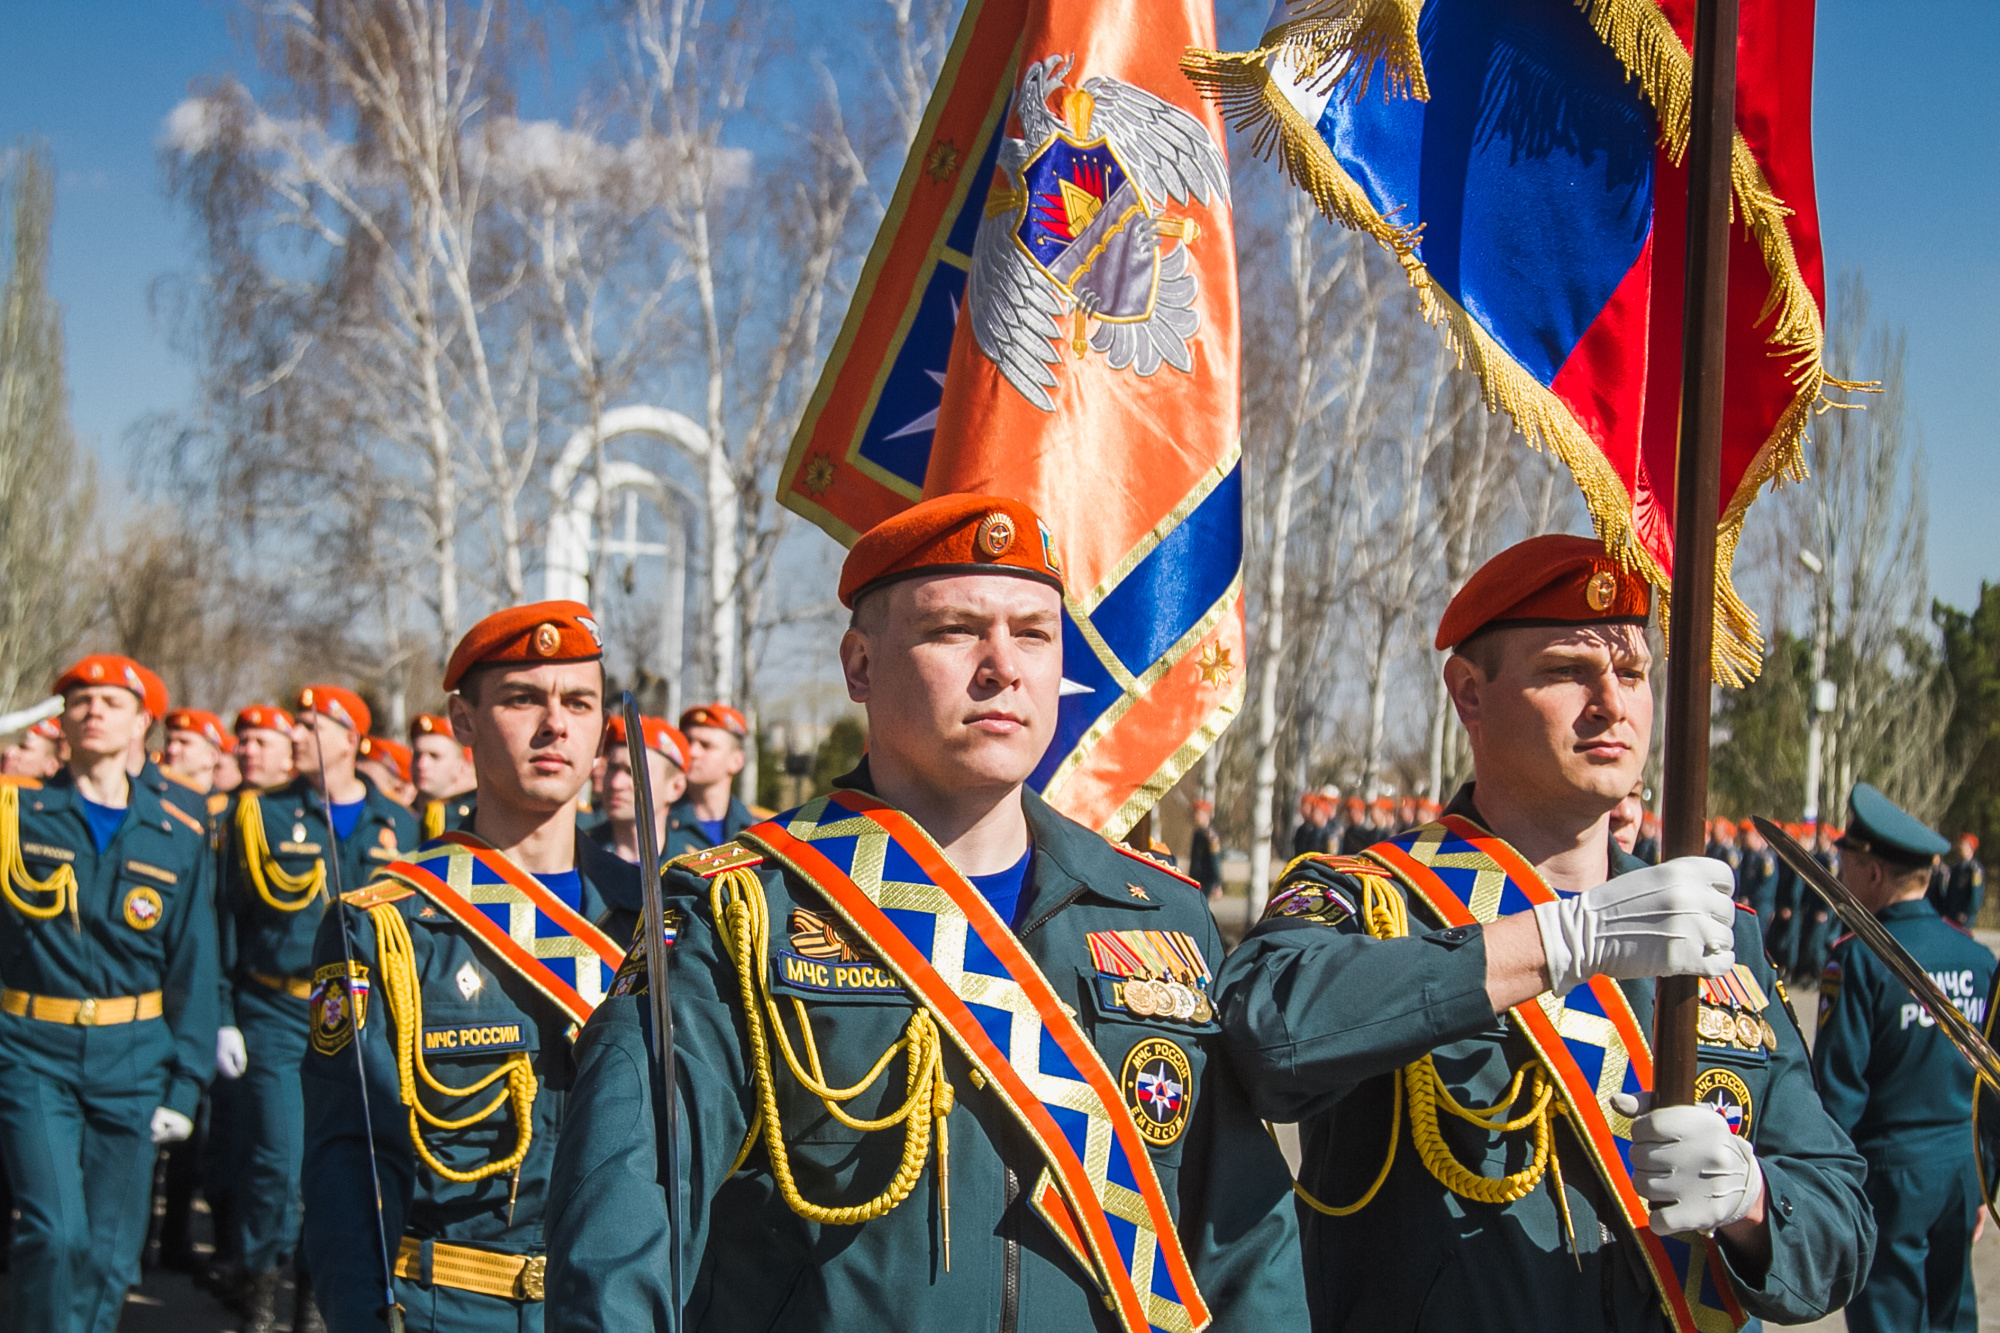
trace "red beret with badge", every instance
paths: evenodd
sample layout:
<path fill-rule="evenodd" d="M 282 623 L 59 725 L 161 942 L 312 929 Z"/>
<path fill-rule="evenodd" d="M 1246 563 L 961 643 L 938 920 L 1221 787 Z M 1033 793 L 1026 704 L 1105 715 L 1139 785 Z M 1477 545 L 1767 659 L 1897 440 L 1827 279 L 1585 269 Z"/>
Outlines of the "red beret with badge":
<path fill-rule="evenodd" d="M 1525 540 L 1495 555 L 1477 570 L 1452 599 L 1440 620 L 1434 643 L 1438 650 L 1454 649 L 1483 630 L 1509 627 L 1581 624 L 1646 624 L 1651 608 L 1651 587 L 1642 576 L 1621 566 L 1596 539 L 1564 534 L 1547 534 Z"/>
<path fill-rule="evenodd" d="M 287 711 L 274 705 L 251 704 L 238 711 L 233 728 L 239 737 L 246 730 L 269 730 L 281 732 L 289 736 L 295 727 L 294 719 Z"/>
<path fill-rule="evenodd" d="M 412 742 L 424 735 L 439 735 L 449 739 L 456 739 L 450 720 L 442 715 L 419 713 L 411 721 L 408 728 L 409 737 Z"/>
<path fill-rule="evenodd" d="M 411 780 L 413 753 L 408 747 L 397 741 L 377 736 L 367 736 L 362 739 L 359 749 L 359 758 L 366 760 L 372 760 L 389 765 L 405 783 Z"/>
<path fill-rule="evenodd" d="M 1062 590 L 1062 571 L 1051 533 L 1032 509 L 1020 501 L 998 496 L 957 494 L 929 498 L 876 525 L 857 541 L 844 561 L 837 592 L 842 605 L 852 609 L 860 595 L 902 578 L 949 573 L 999 573 L 1035 579 Z"/>
<path fill-rule="evenodd" d="M 445 670 L 443 686 L 453 692 L 471 669 L 496 664 L 536 665 L 599 660 L 602 656 L 602 639 L 593 613 L 582 602 L 554 600 L 507 608 L 485 617 L 464 635 L 454 650 Z"/>
<path fill-rule="evenodd" d="M 689 745 L 684 734 L 661 718 L 642 716 L 641 723 L 647 748 L 659 753 L 686 773 L 689 763 Z M 606 745 L 627 746 L 625 721 L 622 715 L 612 715 L 607 722 Z"/>
<path fill-rule="evenodd" d="M 66 695 L 70 690 L 95 686 L 111 686 L 127 689 L 139 699 L 143 709 L 157 721 L 168 711 L 169 702 L 164 684 L 157 675 L 130 658 L 115 654 L 92 654 L 81 659 L 59 675 L 52 686 L 51 693 Z"/>
<path fill-rule="evenodd" d="M 61 726 L 54 718 L 45 718 L 31 726 L 28 730 L 29 734 L 36 735 L 53 742 L 59 742 L 62 738 Z"/>
<path fill-rule="evenodd" d="M 168 731 L 186 731 L 200 736 L 226 753 L 234 751 L 235 738 L 223 729 L 219 716 L 206 710 L 183 708 L 170 711 L 165 718 L 165 725 Z"/>
<path fill-rule="evenodd" d="M 329 717 L 364 738 L 372 726 L 372 712 L 356 693 L 341 687 L 328 685 L 310 685 L 301 690 L 297 702 L 299 714 L 316 713 Z"/>
<path fill-rule="evenodd" d="M 746 716 L 735 708 L 719 703 L 709 703 L 692 706 L 684 711 L 679 720 L 679 729 L 684 732 L 695 727 L 708 727 L 723 730 L 740 739 L 747 737 L 748 729 Z"/>

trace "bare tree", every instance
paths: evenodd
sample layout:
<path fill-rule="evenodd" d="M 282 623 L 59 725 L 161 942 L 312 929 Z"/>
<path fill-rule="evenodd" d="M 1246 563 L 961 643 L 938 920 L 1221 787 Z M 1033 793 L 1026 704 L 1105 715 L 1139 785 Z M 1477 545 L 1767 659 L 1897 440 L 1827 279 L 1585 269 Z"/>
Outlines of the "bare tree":
<path fill-rule="evenodd" d="M 64 344 L 60 314 L 46 287 L 49 239 L 54 207 L 53 166 L 45 149 L 22 145 L 0 163 L 0 223 L 7 246 L 7 266 L 0 278 L 0 708 L 43 692 L 74 640 L 78 594 L 72 554 L 91 504 L 90 474 L 78 461 L 68 410 Z"/>
<path fill-rule="evenodd" d="M 1905 388 L 1905 334 L 1873 319 L 1864 283 L 1851 273 L 1838 284 L 1830 328 L 1830 361 L 1869 367 L 1883 385 L 1862 410 L 1832 411 L 1822 417 L 1805 444 L 1811 480 L 1778 491 L 1752 511 L 1748 585 L 1756 589 L 1776 631 L 1766 669 L 1773 678 L 1754 687 L 1759 706 L 1796 719 L 1800 737 L 1814 703 L 1814 655 L 1834 687 L 1833 709 L 1823 716 L 1826 744 L 1817 808 L 1840 811 L 1854 781 L 1869 780 L 1922 818 L 1942 812 L 1955 793 L 1962 766 L 1940 755 L 1953 699 L 1931 619 L 1926 548 L 1927 484 L 1923 452 L 1911 424 Z M 1759 773 L 1758 789 L 1740 794 L 1770 802 L 1765 808 L 1790 810 L 1800 802 L 1803 756 L 1787 744 L 1783 753 L 1737 754 L 1726 761 L 1731 768 Z M 1773 734 L 1743 717 L 1733 709 L 1731 747 L 1773 744 Z M 1800 560 L 1802 551 L 1819 561 L 1816 572 Z M 1817 655 L 1809 647 L 1818 636 L 1825 646 Z"/>
<path fill-rule="evenodd" d="M 536 435 L 524 424 L 535 390 L 532 350 L 513 306 L 528 266 L 508 237 L 495 235 L 494 169 L 518 143 L 518 127 L 508 114 L 508 15 L 498 0 L 361 0 L 333 5 L 280 4 L 262 12 L 256 51 L 269 94 L 261 101 L 232 81 L 176 107 L 166 134 L 170 184 L 203 223 L 207 264 L 207 368 L 211 403 L 223 421 L 218 468 L 239 477 L 277 460 L 280 474 L 377 508 L 352 490 L 355 457 L 366 453 L 398 516 L 419 528 L 438 658 L 449 652 L 464 619 L 463 565 L 468 500 L 492 543 L 497 594 L 518 601 L 526 593 L 521 497 L 537 463 Z"/>

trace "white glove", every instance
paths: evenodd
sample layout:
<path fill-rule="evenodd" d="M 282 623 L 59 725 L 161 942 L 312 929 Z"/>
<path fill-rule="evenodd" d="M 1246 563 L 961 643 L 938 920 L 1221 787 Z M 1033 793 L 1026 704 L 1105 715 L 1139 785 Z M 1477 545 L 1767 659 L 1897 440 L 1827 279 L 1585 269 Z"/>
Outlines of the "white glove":
<path fill-rule="evenodd" d="M 1541 932 L 1554 994 L 1561 996 L 1595 974 L 1620 979 L 1681 975 L 1720 976 L 1734 966 L 1734 877 L 1727 864 L 1708 858 L 1684 857 L 1622 875 L 1588 891 L 1535 906 L 1533 910 Z"/>
<path fill-rule="evenodd" d="M 218 1074 L 224 1078 L 233 1080 L 238 1078 L 247 1070 L 248 1061 L 246 1044 L 241 1030 L 233 1026 L 225 1026 L 218 1030 L 216 1048 L 216 1065 Z"/>
<path fill-rule="evenodd" d="M 1651 1093 L 1640 1098 L 1621 1093 L 1612 1095 L 1613 1109 L 1634 1119 L 1630 1163 L 1635 1189 L 1651 1206 L 1650 1228 L 1660 1235 L 1687 1232 L 1711 1233 L 1748 1215 L 1764 1193 L 1764 1178 L 1751 1143 L 1736 1134 L 1715 1108 L 1700 1104 L 1650 1109 Z"/>
<path fill-rule="evenodd" d="M 194 1127 L 191 1118 L 161 1105 L 156 1109 L 151 1120 L 150 1131 L 152 1143 L 156 1145 L 184 1141 L 191 1136 Z"/>

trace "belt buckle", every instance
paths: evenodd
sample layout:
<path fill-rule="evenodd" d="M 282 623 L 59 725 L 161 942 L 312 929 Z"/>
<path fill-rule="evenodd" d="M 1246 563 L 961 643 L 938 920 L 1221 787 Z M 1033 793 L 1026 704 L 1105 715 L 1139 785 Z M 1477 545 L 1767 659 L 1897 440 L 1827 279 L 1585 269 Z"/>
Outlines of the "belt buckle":
<path fill-rule="evenodd" d="M 75 1020 L 76 1025 L 83 1026 L 96 1026 L 98 1016 L 97 1001 L 96 997 L 86 997 L 80 1003 Z"/>
<path fill-rule="evenodd" d="M 545 1255 L 527 1257 L 516 1281 L 516 1287 L 521 1299 L 538 1302 L 544 1300 L 544 1277 L 546 1261 Z"/>

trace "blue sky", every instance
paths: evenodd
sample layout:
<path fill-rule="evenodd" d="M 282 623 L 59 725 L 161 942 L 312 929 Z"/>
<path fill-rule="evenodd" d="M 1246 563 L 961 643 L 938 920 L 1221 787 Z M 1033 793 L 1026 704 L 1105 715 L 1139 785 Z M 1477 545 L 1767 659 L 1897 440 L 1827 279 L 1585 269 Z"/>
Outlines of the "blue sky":
<path fill-rule="evenodd" d="M 1829 276 L 1858 267 L 1868 280 L 1877 312 L 1908 327 L 1908 387 L 1929 456 L 1932 584 L 1937 596 L 1967 606 L 1983 580 L 2000 582 L 2000 545 L 1990 540 L 2000 495 L 2000 431 L 1990 400 L 2000 369 L 2000 249 L 1993 238 L 2000 213 L 2000 99 L 1993 82 L 2000 65 L 2000 6 L 1989 0 L 1822 0 L 1819 13 L 1816 125 L 1820 201 Z M 231 24 L 240 7 L 220 0 L 0 0 L 0 144 L 32 132 L 50 143 L 60 171 L 52 285 L 65 310 L 74 416 L 81 435 L 118 471 L 127 429 L 148 414 L 185 403 L 191 378 L 148 306 L 155 280 L 185 268 L 190 252 L 185 223 L 166 206 L 154 145 L 160 124 L 194 79 L 230 71 L 241 62 Z M 1269 8 L 1258 0 L 1252 17 L 1223 0 L 1224 36 L 1239 37 Z"/>

